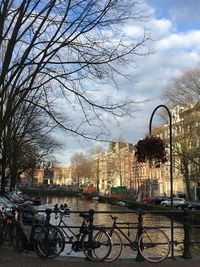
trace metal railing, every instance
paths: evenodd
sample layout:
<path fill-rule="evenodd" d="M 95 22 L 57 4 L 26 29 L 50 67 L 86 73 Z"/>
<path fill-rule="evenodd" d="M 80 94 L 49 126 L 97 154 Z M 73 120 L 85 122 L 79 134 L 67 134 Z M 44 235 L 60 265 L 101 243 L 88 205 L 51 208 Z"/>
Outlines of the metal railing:
<path fill-rule="evenodd" d="M 171 232 L 179 228 L 183 229 L 183 234 L 184 232 L 183 239 L 181 240 L 177 240 L 171 239 L 169 235 L 169 237 L 171 244 L 171 256 L 173 259 L 174 255 L 174 246 L 177 245 L 182 244 L 183 246 L 183 251 L 181 256 L 185 259 L 191 259 L 192 257 L 190 249 L 192 243 L 193 244 L 200 244 L 200 239 L 198 240 L 192 240 L 190 234 L 191 229 L 200 228 L 200 211 L 178 210 L 173 210 L 159 211 L 161 210 L 155 211 L 157 210 L 148 211 L 144 210 L 145 214 L 161 215 L 169 217 L 169 219 L 173 221 L 173 222 L 177 222 L 182 223 L 182 226 L 174 226 L 174 223 L 169 226 L 157 225 L 152 225 L 152 228 L 170 229 L 172 231 Z M 119 210 L 117 211 L 95 211 L 94 217 L 95 219 L 95 214 L 103 213 L 104 214 L 136 214 L 137 212 L 136 210 L 130 211 Z M 191 214 L 198 214 L 199 220 L 199 222 L 195 224 L 191 222 Z M 69 225 L 68 223 L 68 227 L 72 229 L 80 228 L 80 226 L 78 225 Z M 71 214 L 78 214 L 81 212 L 86 212 L 87 214 L 88 210 L 85 211 L 70 211 Z M 40 210 L 38 212 L 46 213 L 46 210 Z M 132 229 L 137 229 L 133 225 Z M 126 229 L 126 227 L 122 227 L 121 229 Z M 105 227 L 109 229 L 110 228 L 105 225 Z M 173 229 L 171 229 L 171 225 L 173 225 Z M 148 226 L 148 228 L 151 228 L 151 227 Z M 174 237 L 174 235 L 171 236 L 172 237 Z M 122 244 L 125 245 L 127 244 Z"/>

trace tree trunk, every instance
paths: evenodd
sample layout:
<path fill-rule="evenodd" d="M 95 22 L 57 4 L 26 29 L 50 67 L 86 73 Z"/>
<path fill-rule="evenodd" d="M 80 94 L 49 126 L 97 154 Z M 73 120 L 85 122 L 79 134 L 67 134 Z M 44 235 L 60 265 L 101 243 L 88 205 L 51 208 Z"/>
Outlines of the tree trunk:
<path fill-rule="evenodd" d="M 185 162 L 184 161 L 183 168 L 183 172 L 185 183 L 186 188 L 186 192 L 187 200 L 191 201 L 192 199 L 191 193 L 190 180 L 188 165 L 189 165 L 187 161 L 187 163 Z"/>
<path fill-rule="evenodd" d="M 5 163 L 2 157 L 1 164 L 1 193 L 3 194 L 5 192 L 6 180 L 6 175 L 5 171 L 6 171 Z"/>
<path fill-rule="evenodd" d="M 13 191 L 14 187 L 15 189 L 17 179 L 17 175 L 16 172 L 11 172 L 11 178 L 12 176 L 10 183 L 10 191 Z"/>

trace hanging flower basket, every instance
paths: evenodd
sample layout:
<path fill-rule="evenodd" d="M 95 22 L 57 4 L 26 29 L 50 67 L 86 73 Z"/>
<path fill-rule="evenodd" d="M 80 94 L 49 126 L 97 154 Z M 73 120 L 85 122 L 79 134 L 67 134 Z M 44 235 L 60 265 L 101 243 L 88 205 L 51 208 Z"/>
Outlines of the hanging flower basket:
<path fill-rule="evenodd" d="M 148 161 L 149 161 L 150 166 L 161 167 L 159 166 L 167 161 L 167 160 L 165 148 L 165 144 L 163 140 L 159 137 L 152 136 L 148 136 L 144 139 L 139 141 L 138 142 L 135 147 L 136 148 L 135 155 L 138 162 L 144 163 Z"/>

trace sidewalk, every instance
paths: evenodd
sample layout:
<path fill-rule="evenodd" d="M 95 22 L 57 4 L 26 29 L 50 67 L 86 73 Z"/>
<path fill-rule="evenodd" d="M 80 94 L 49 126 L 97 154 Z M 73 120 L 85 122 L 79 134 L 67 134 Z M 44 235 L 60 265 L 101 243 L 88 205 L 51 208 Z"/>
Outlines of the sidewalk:
<path fill-rule="evenodd" d="M 28 253 L 18 254 L 14 252 L 9 248 L 2 247 L 0 251 L 0 267 L 67 267 L 105 267 L 106 264 L 109 267 L 149 267 L 153 266 L 160 267 L 200 267 L 200 257 L 189 259 L 178 258 L 172 259 L 168 259 L 161 263 L 157 263 L 153 264 L 145 261 L 141 262 L 138 262 L 133 259 L 120 259 L 112 263 L 98 262 L 91 262 L 87 261 L 83 258 L 69 257 L 59 257 L 55 259 L 41 259 L 33 253 Z"/>

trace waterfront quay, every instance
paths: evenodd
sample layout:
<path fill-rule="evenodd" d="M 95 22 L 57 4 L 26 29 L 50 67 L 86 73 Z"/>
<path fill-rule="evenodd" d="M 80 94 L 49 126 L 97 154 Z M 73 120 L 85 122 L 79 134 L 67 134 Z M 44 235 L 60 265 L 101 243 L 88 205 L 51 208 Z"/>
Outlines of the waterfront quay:
<path fill-rule="evenodd" d="M 15 252 L 9 247 L 1 247 L 0 254 L 0 266 L 5 267 L 67 267 L 105 267 L 105 265 L 112 267 L 132 267 L 130 266 L 139 267 L 149 267 L 153 266 L 160 267 L 200 267 L 200 257 L 194 257 L 191 259 L 184 259 L 180 257 L 169 258 L 164 261 L 160 263 L 150 263 L 146 261 L 137 261 L 134 259 L 128 258 L 130 259 L 121 258 L 116 261 L 112 263 L 99 262 L 95 262 L 85 261 L 85 259 L 77 257 L 61 256 L 55 259 L 41 259 L 36 255 L 32 253 L 24 253 L 20 254 Z"/>

